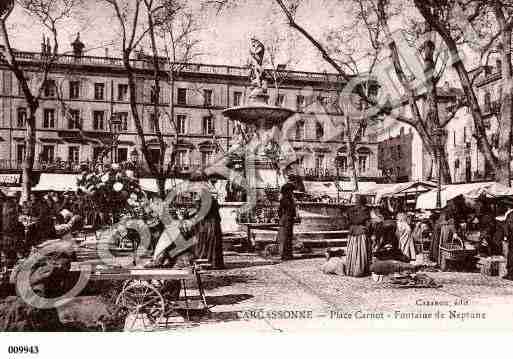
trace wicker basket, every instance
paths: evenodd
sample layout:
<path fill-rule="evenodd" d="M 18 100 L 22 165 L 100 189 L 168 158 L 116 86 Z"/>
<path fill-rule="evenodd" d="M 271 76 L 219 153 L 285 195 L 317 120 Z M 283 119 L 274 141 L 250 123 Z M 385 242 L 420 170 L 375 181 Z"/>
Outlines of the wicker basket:
<path fill-rule="evenodd" d="M 453 236 L 450 243 L 440 243 L 440 263 L 446 262 L 444 260 L 460 261 L 464 261 L 471 257 L 475 255 L 475 249 L 465 249 L 463 242 L 460 238 Z"/>

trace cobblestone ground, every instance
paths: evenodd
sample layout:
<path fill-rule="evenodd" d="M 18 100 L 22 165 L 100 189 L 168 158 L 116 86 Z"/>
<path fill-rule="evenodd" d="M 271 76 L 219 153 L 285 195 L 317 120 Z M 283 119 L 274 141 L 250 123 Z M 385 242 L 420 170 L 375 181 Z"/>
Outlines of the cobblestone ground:
<path fill-rule="evenodd" d="M 242 261 L 240 257 L 227 257 L 228 270 L 208 272 L 204 281 L 209 302 L 215 305 L 211 318 L 204 318 L 191 330 L 237 330 L 280 331 L 396 328 L 401 329 L 460 329 L 495 328 L 510 329 L 513 325 L 513 282 L 476 273 L 444 272 L 432 272 L 426 273 L 441 284 L 442 288 L 391 288 L 382 283 L 374 283 L 371 278 L 356 278 L 323 274 L 319 268 L 324 262 L 324 258 L 302 259 L 282 263 L 266 264 L 259 256 L 243 258 L 244 265 L 237 265 L 234 261 Z M 311 311 L 311 319 L 284 319 L 277 311 Z M 419 305 L 428 302 L 435 305 Z M 373 318 L 359 318 L 366 315 Z M 417 318 L 423 314 L 425 318 Z"/>
<path fill-rule="evenodd" d="M 442 288 L 392 288 L 384 283 L 375 283 L 370 277 L 356 278 L 321 273 L 320 266 L 325 262 L 325 258 L 298 259 L 281 263 L 277 260 L 265 259 L 257 255 L 229 255 L 225 257 L 227 269 L 208 271 L 202 276 L 208 302 L 212 307 L 210 315 L 193 316 L 193 321 L 188 323 L 170 318 L 167 326 L 158 330 L 178 330 L 208 332 L 230 332 L 243 333 L 264 332 L 326 331 L 384 329 L 434 329 L 438 330 L 511 329 L 513 325 L 513 282 L 495 277 L 487 277 L 477 273 L 447 272 L 428 272 L 427 274 L 441 284 Z M 94 324 L 93 317 L 97 317 L 104 307 L 98 294 L 105 298 L 104 288 L 115 292 L 114 283 L 106 283 L 103 288 L 84 295 L 94 296 L 78 298 L 73 308 L 61 309 L 61 317 L 71 316 L 90 318 L 88 325 Z M 86 323 L 87 319 L 76 319 Z"/>

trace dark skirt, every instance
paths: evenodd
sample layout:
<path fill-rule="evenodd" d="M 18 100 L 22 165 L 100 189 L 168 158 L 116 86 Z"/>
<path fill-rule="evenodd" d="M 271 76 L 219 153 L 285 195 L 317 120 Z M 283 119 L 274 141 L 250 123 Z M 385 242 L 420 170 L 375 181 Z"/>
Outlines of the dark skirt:
<path fill-rule="evenodd" d="M 440 234 L 441 229 L 441 225 L 437 224 L 436 224 L 433 231 L 432 235 L 432 239 L 430 249 L 430 260 L 438 263 L 439 259 Z"/>
<path fill-rule="evenodd" d="M 198 224 L 197 230 L 195 233 L 198 241 L 194 251 L 196 257 L 200 259 L 207 259 L 214 269 L 224 268 L 223 248 L 221 227 L 220 223 L 213 218 L 206 218 Z"/>
<path fill-rule="evenodd" d="M 280 247 L 280 251 L 281 259 L 288 260 L 293 258 L 293 232 L 294 220 L 288 218 L 286 219 L 282 219 L 278 234 L 279 241 Z"/>
<path fill-rule="evenodd" d="M 365 233 L 358 234 L 351 234 L 349 237 L 347 249 L 346 270 L 346 275 L 356 277 L 361 277 L 369 275 L 369 269 L 371 261 L 371 250 L 369 241 Z"/>

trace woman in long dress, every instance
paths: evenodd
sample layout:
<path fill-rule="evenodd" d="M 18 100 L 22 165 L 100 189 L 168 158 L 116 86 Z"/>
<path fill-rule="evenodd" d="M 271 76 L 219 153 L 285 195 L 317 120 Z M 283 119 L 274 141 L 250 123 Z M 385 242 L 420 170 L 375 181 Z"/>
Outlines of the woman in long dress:
<path fill-rule="evenodd" d="M 200 259 L 207 259 L 213 269 L 220 269 L 224 268 L 223 247 L 222 239 L 221 220 L 217 198 L 212 197 L 210 207 L 205 217 L 196 224 L 194 231 L 198 241 L 195 247 L 195 256 Z"/>
<path fill-rule="evenodd" d="M 412 234 L 412 230 L 410 226 L 407 221 L 407 217 L 405 213 L 399 213 L 397 217 L 397 224 L 396 235 L 398 239 L 400 251 L 411 261 L 416 259 L 416 254 Z"/>
<path fill-rule="evenodd" d="M 370 212 L 366 205 L 365 197 L 360 196 L 358 205 L 352 208 L 349 213 L 350 229 L 347 251 L 346 271 L 346 275 L 356 277 L 360 277 L 368 275 L 370 266 L 372 252 L 371 249 L 371 245 L 367 231 L 367 224 L 370 218 Z"/>
<path fill-rule="evenodd" d="M 432 217 L 433 228 L 431 244 L 430 249 L 430 260 L 434 262 L 439 262 L 439 251 L 441 231 L 442 224 L 446 222 L 445 214 L 446 213 L 442 212 L 437 219 L 436 214 Z"/>

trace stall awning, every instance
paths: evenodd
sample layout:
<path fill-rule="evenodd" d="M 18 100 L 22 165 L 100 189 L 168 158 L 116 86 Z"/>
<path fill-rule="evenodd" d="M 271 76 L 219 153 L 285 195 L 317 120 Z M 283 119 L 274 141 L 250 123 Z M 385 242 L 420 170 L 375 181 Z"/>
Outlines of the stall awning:
<path fill-rule="evenodd" d="M 410 193 L 418 194 L 426 192 L 436 187 L 436 184 L 429 182 L 415 181 L 413 182 L 396 183 L 388 184 L 381 184 L 376 187 L 376 196 L 375 200 L 378 202 L 383 198 L 389 197 L 400 196 Z"/>
<path fill-rule="evenodd" d="M 152 178 L 140 178 L 139 181 L 139 186 L 140 186 L 142 190 L 149 192 L 158 193 L 158 188 L 156 179 Z M 184 181 L 181 179 L 177 179 L 167 178 L 165 184 L 165 190 L 169 190 L 171 189 L 176 185 L 178 185 Z"/>
<path fill-rule="evenodd" d="M 77 191 L 77 174 L 62 174 L 42 173 L 40 177 L 39 183 L 33 187 L 33 191 Z"/>
<path fill-rule="evenodd" d="M 336 198 L 339 192 L 334 182 L 329 182 L 309 181 L 303 181 L 306 193 L 311 194 L 317 196 L 327 195 L 331 197 Z"/>
<path fill-rule="evenodd" d="M 472 183 L 448 185 L 441 186 L 441 206 L 445 207 L 449 201 L 460 195 L 473 198 L 476 198 L 483 194 L 490 197 L 513 196 L 513 188 L 501 184 L 496 182 L 482 182 L 478 183 Z M 419 196 L 417 200 L 417 209 L 435 209 L 436 207 L 437 189 L 435 188 Z"/>
<path fill-rule="evenodd" d="M 360 182 L 359 180 L 358 185 L 358 193 L 367 194 L 368 191 L 375 188 L 376 184 L 376 182 Z M 355 186 L 353 181 L 338 181 L 339 188 L 343 191 L 355 191 Z"/>

